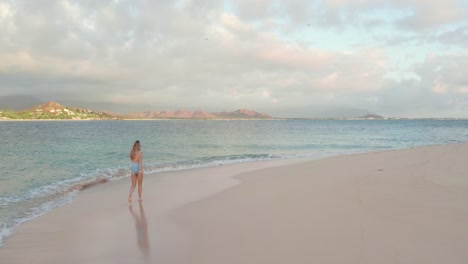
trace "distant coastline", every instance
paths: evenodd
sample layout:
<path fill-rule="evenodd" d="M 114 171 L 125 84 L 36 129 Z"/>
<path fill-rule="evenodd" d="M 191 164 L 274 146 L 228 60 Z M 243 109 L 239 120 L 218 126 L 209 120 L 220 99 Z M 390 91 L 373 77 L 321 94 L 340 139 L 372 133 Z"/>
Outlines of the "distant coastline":
<path fill-rule="evenodd" d="M 358 117 L 325 117 L 303 118 L 297 117 L 283 118 L 273 117 L 267 114 L 245 109 L 240 109 L 230 112 L 215 112 L 183 110 L 165 111 L 147 111 L 125 114 L 118 114 L 105 111 L 96 111 L 88 109 L 64 106 L 56 102 L 48 102 L 28 109 L 16 111 L 10 110 L 0 110 L 0 121 L 90 121 L 113 120 L 130 120 L 134 121 L 157 120 L 248 120 L 467 120 L 468 118 L 418 118 L 396 117 L 386 117 L 374 114 L 369 114 Z"/>
<path fill-rule="evenodd" d="M 387 121 L 391 120 L 400 121 L 425 120 L 468 120 L 468 118 L 392 118 L 392 117 L 381 119 L 350 118 L 278 118 L 260 119 L 250 118 L 246 119 L 238 118 L 225 119 L 219 118 L 206 119 L 196 118 L 132 118 L 110 119 L 5 119 L 0 116 L 0 122 L 63 122 L 71 122 L 75 121 L 79 122 L 88 121 L 149 121 L 181 121 L 185 120 L 202 121 L 267 121 L 290 120 L 314 120 L 318 121 L 322 120 L 341 121 Z"/>
<path fill-rule="evenodd" d="M 32 120 L 36 121 L 65 120 L 265 120 L 274 118 L 266 114 L 246 109 L 241 109 L 230 112 L 216 112 L 180 110 L 172 111 L 150 111 L 131 113 L 125 115 L 117 114 L 105 111 L 96 111 L 88 109 L 64 106 L 56 102 L 51 101 L 28 109 L 17 111 L 0 110 L 0 120 L 4 121 L 17 120 Z"/>

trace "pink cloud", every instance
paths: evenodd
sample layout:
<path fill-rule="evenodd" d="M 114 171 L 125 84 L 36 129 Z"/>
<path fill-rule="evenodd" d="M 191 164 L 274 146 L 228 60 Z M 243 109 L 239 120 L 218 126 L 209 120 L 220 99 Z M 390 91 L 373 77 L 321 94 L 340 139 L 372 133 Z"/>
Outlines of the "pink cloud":
<path fill-rule="evenodd" d="M 402 0 L 397 1 L 397 7 L 402 8 L 412 8 L 414 14 L 403 21 L 403 24 L 411 27 L 424 28 L 438 26 L 445 24 L 462 21 L 466 20 L 466 4 L 464 1 L 454 0 L 439 1 L 435 0 L 414 0 L 410 1 Z"/>
<path fill-rule="evenodd" d="M 466 87 L 462 87 L 458 89 L 458 92 L 464 94 L 468 94 L 468 86 L 464 86 Z"/>
<path fill-rule="evenodd" d="M 264 61 L 268 63 L 272 63 L 276 65 L 298 68 L 314 68 L 312 69 L 322 68 L 329 63 L 331 59 L 331 55 L 324 51 L 312 51 L 307 49 L 303 49 L 290 47 L 281 47 L 277 46 L 275 47 L 271 47 L 264 49 L 259 49 L 257 57 Z"/>

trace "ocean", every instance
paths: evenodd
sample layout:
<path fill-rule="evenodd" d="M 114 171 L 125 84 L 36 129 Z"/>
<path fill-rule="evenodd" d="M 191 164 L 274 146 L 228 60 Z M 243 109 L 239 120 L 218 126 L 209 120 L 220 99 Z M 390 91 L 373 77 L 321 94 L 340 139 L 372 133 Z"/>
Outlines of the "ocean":
<path fill-rule="evenodd" d="M 0 245 L 22 223 L 46 213 L 59 206 L 72 202 L 83 186 L 101 180 L 116 180 L 129 177 L 129 152 L 135 140 L 140 140 L 144 156 L 143 165 L 145 173 L 160 172 L 251 161 L 293 158 L 304 158 L 317 159 L 337 155 L 371 152 L 422 146 L 468 142 L 468 120 L 287 120 L 149 120 L 127 121 L 0 121 Z"/>

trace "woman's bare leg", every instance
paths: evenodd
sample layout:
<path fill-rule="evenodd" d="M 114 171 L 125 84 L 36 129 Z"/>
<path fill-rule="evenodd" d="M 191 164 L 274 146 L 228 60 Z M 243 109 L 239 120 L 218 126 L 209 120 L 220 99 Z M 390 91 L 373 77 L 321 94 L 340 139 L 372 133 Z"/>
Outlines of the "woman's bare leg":
<path fill-rule="evenodd" d="M 132 196 L 135 189 L 137 180 L 137 176 L 132 172 L 131 173 L 131 182 L 130 193 L 128 197 L 128 202 L 131 203 L 132 201 Z"/>
<path fill-rule="evenodd" d="M 139 201 L 142 201 L 142 188 L 143 174 L 141 171 L 138 178 L 138 187 Z"/>

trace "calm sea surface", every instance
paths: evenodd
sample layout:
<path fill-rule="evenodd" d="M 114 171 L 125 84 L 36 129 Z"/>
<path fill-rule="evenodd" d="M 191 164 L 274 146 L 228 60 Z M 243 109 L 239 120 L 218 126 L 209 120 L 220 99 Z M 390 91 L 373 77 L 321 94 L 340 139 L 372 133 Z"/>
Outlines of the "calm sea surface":
<path fill-rule="evenodd" d="M 343 154 L 357 153 L 452 143 L 468 142 L 468 120 L 291 120 L 215 121 L 183 120 L 157 121 L 80 121 L 0 122 L 0 245 L 10 235 L 19 224 L 49 211 L 56 207 L 71 202 L 81 186 L 102 179 L 110 180 L 129 177 L 129 151 L 136 138 L 141 141 L 144 158 L 144 172 L 157 172 L 223 164 L 259 160 L 303 157 L 318 158 Z"/>

